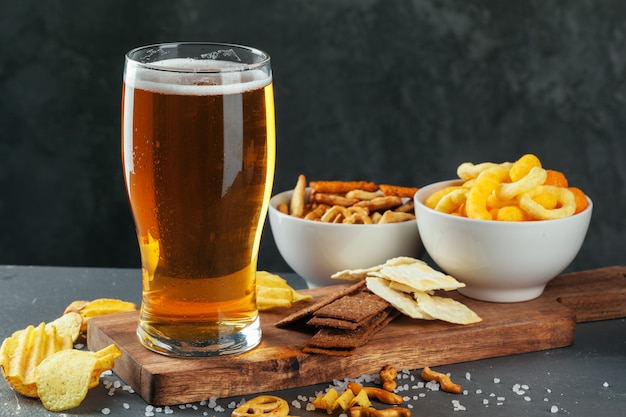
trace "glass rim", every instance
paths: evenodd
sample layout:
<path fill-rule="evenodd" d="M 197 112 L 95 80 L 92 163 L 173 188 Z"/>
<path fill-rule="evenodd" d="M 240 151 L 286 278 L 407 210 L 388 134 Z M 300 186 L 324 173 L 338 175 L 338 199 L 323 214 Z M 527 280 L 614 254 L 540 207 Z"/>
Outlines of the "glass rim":
<path fill-rule="evenodd" d="M 151 70 L 167 72 L 184 73 L 216 73 L 239 72 L 258 69 L 270 65 L 271 58 L 269 54 L 260 49 L 239 44 L 231 43 L 200 41 L 182 41 L 180 42 L 166 42 L 149 44 L 133 48 L 125 54 L 126 61 Z M 221 47 L 242 50 L 261 58 L 258 62 L 247 63 L 240 61 L 230 61 L 235 62 L 240 65 L 228 68 L 193 68 L 169 67 L 161 65 L 156 65 L 162 60 L 147 62 L 143 62 L 139 59 L 132 57 L 136 53 L 150 49 L 161 50 L 167 47 L 173 48 L 178 46 Z M 207 55 L 211 52 L 199 53 L 197 57 L 186 57 L 193 59 L 207 59 L 202 55 Z M 218 52 L 218 50 L 212 52 Z"/>

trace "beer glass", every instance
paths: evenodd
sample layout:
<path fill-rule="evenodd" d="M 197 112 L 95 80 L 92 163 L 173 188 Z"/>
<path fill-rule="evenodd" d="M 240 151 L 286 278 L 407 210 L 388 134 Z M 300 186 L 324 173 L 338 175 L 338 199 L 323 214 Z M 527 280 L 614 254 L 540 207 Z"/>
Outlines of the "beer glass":
<path fill-rule="evenodd" d="M 244 352 L 258 345 L 261 335 L 256 299 L 255 280 L 257 258 L 262 230 L 270 198 L 275 166 L 275 126 L 272 75 L 269 55 L 262 51 L 245 46 L 211 43 L 171 43 L 141 47 L 126 53 L 122 99 L 122 155 L 125 183 L 136 228 L 142 263 L 142 301 L 137 334 L 142 344 L 149 349 L 169 356 L 186 357 L 219 356 Z"/>

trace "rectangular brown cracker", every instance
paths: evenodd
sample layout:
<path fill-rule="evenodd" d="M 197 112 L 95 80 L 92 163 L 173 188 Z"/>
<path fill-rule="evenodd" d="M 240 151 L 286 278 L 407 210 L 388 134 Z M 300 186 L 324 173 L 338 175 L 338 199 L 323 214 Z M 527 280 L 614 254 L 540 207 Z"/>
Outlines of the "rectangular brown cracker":
<path fill-rule="evenodd" d="M 388 308 L 372 317 L 367 323 L 354 330 L 349 330 L 330 328 L 324 328 L 319 330 L 309 341 L 306 346 L 312 347 L 325 348 L 325 349 L 334 348 L 346 349 L 351 348 L 356 348 L 364 344 L 378 331 L 384 327 L 397 316 L 397 310 L 389 306 Z"/>
<path fill-rule="evenodd" d="M 304 353 L 323 354 L 333 356 L 341 356 L 345 357 L 354 355 L 354 349 L 344 349 L 332 348 L 328 349 L 310 346 L 306 346 L 302 349 Z"/>
<path fill-rule="evenodd" d="M 368 291 L 360 291 L 340 298 L 316 310 L 313 314 L 314 317 L 322 317 L 338 319 L 357 323 L 377 314 L 389 306 L 389 303 L 376 295 Z"/>
<path fill-rule="evenodd" d="M 307 321 L 306 324 L 320 328 L 321 327 L 330 327 L 340 329 L 349 330 L 353 330 L 359 327 L 359 323 L 354 322 L 345 320 L 325 317 L 315 317 L 315 316 Z"/>
<path fill-rule="evenodd" d="M 279 327 L 283 327 L 301 322 L 302 320 L 309 319 L 316 310 L 340 298 L 365 288 L 365 282 L 364 280 L 343 288 L 339 288 L 336 292 L 325 297 L 316 302 L 312 303 L 301 309 L 289 315 L 274 323 L 274 326 Z"/>

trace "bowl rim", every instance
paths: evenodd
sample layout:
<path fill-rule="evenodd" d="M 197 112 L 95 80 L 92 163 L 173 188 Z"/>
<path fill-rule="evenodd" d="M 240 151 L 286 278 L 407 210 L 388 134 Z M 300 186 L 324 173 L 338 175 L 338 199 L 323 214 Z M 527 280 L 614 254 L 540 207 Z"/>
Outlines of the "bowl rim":
<path fill-rule="evenodd" d="M 401 222 L 378 224 L 364 224 L 356 223 L 352 224 L 348 223 L 333 223 L 309 220 L 289 215 L 278 210 L 274 203 L 277 198 L 293 192 L 295 190 L 292 189 L 280 192 L 274 195 L 270 198 L 269 211 L 274 213 L 281 218 L 288 218 L 296 222 L 302 222 L 302 224 L 312 225 L 316 225 L 319 227 L 333 228 L 350 227 L 358 227 L 377 228 L 381 229 L 386 228 L 390 229 L 395 228 L 407 227 L 407 223 L 415 227 L 415 220 L 409 220 Z M 306 191 L 310 192 L 311 188 L 307 187 Z"/>
<path fill-rule="evenodd" d="M 581 212 L 563 218 L 542 220 L 522 221 L 500 221 L 488 220 L 456 216 L 434 210 L 428 207 L 419 199 L 423 194 L 419 194 L 425 189 L 431 187 L 435 188 L 437 186 L 441 187 L 447 185 L 451 186 L 456 184 L 460 185 L 465 181 L 461 179 L 457 178 L 431 183 L 419 188 L 413 198 L 414 198 L 416 214 L 416 218 L 419 222 L 419 217 L 417 211 L 417 206 L 429 213 L 439 216 L 445 216 L 449 218 L 454 218 L 461 222 L 508 225 L 514 227 L 526 227 L 531 224 L 541 224 L 570 221 L 574 218 L 577 218 L 581 215 L 586 216 L 590 216 L 593 209 L 593 202 L 589 196 L 585 193 L 589 205 Z M 433 193 L 426 195 L 425 199 Z"/>

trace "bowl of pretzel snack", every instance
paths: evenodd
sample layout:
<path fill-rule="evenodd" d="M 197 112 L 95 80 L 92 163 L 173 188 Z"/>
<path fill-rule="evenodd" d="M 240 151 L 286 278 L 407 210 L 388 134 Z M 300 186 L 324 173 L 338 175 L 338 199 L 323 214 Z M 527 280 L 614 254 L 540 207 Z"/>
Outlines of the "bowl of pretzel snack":
<path fill-rule="evenodd" d="M 418 227 L 425 249 L 434 262 L 445 272 L 467 285 L 458 292 L 472 298 L 492 302 L 517 302 L 530 300 L 540 296 L 548 282 L 565 270 L 577 255 L 583 243 L 590 223 L 593 206 L 592 201 L 578 188 L 572 186 L 562 172 L 544 168 L 536 154 L 525 154 L 514 162 L 495 163 L 487 162 L 476 164 L 466 162 L 458 166 L 457 179 L 439 182 L 420 188 L 414 198 Z"/>
<path fill-rule="evenodd" d="M 418 188 L 387 185 L 364 181 L 308 181 L 304 175 L 300 175 L 294 188 L 271 197 L 269 209 L 269 221 L 277 248 L 289 267 L 304 279 L 310 288 L 346 283 L 330 277 L 336 272 L 348 269 L 365 268 L 382 263 L 389 259 L 400 256 L 418 257 L 424 252 L 415 220 L 413 196 Z"/>

